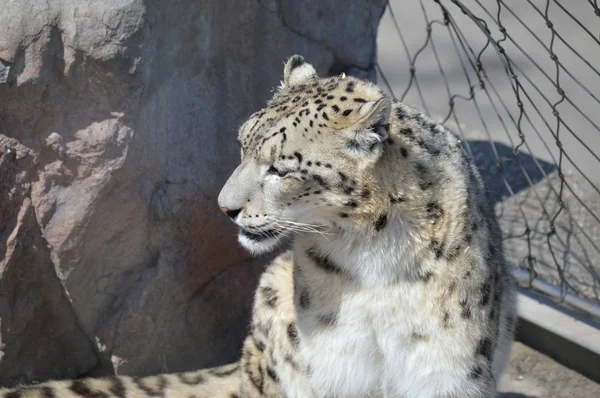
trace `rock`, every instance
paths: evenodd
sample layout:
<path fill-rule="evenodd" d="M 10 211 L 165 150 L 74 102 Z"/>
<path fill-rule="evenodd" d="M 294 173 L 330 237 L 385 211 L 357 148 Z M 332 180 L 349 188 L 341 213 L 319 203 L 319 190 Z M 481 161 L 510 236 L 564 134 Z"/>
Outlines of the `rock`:
<path fill-rule="evenodd" d="M 375 62 L 375 55 L 374 48 L 379 21 L 383 13 L 387 0 L 355 0 L 313 1 L 281 0 L 281 16 L 285 24 L 289 29 L 324 45 L 333 52 L 337 62 L 342 64 L 349 68 L 353 67 L 364 70 L 373 69 Z M 336 15 L 340 17 L 330 18 Z"/>
<path fill-rule="evenodd" d="M 1 333 L 0 348 L 0 373 L 3 383 L 9 385 L 52 378 L 60 378 L 66 374 L 77 375 L 102 367 L 102 360 L 97 356 L 95 345 L 81 329 L 61 283 L 56 274 L 49 250 L 40 230 L 31 201 L 27 196 L 29 185 L 29 157 L 17 161 L 16 152 L 4 152 L 0 160 L 0 246 L 0 329 Z M 45 366 L 50 362 L 53 366 Z"/>
<path fill-rule="evenodd" d="M 372 73 L 377 23 L 385 1 L 339 3 L 332 15 L 330 6 L 303 7 L 284 1 L 252 1 L 240 7 L 238 1 L 175 1 L 168 4 L 117 0 L 85 2 L 27 0 L 17 2 L 0 15 L 0 135 L 0 152 L 20 153 L 0 175 L 4 193 L 20 190 L 8 205 L 0 201 L 0 237 L 0 260 L 7 270 L 0 282 L 7 293 L 0 300 L 1 334 L 0 385 L 50 378 L 112 373 L 143 375 L 223 364 L 238 357 L 242 338 L 246 334 L 251 294 L 266 258 L 251 260 L 236 242 L 234 226 L 218 210 L 216 199 L 221 186 L 238 161 L 236 130 L 250 113 L 264 105 L 281 78 L 283 60 L 295 53 L 303 54 L 321 73 Z M 35 325 L 46 338 L 43 343 L 34 332 L 18 338 L 7 330 L 25 330 L 25 325 Z M 17 272 L 31 273 L 30 291 L 18 289 Z M 16 317 L 8 298 L 34 306 Z M 24 347 L 42 356 L 16 354 Z M 33 254 L 25 242 L 34 242 L 38 250 Z"/>

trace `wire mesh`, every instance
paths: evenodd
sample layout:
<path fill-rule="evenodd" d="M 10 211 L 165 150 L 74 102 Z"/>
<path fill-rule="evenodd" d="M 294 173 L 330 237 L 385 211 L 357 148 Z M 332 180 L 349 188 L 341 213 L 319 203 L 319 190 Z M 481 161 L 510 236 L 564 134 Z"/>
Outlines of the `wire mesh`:
<path fill-rule="evenodd" d="M 503 229 L 507 256 L 523 284 L 533 288 L 540 281 L 554 285 L 557 299 L 563 302 L 585 301 L 590 306 L 583 308 L 593 315 L 600 303 L 600 101 L 600 9 L 596 0 L 518 0 L 390 0 L 379 31 L 378 79 L 397 98 L 423 110 L 455 132 L 475 159 L 485 179 Z"/>

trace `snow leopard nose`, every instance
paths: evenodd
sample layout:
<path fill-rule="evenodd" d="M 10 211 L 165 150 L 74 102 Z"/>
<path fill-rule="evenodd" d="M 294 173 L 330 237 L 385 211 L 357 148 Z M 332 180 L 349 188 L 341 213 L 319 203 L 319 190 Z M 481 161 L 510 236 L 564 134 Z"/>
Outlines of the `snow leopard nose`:
<path fill-rule="evenodd" d="M 261 171 L 260 167 L 256 161 L 245 161 L 235 169 L 224 185 L 218 197 L 218 204 L 222 212 L 235 221 L 235 219 L 249 200 L 249 199 L 260 184 L 261 176 Z"/>
<path fill-rule="evenodd" d="M 242 209 L 236 209 L 232 210 L 224 207 L 221 207 L 221 211 L 225 214 L 232 219 L 234 219 L 238 216 Z"/>

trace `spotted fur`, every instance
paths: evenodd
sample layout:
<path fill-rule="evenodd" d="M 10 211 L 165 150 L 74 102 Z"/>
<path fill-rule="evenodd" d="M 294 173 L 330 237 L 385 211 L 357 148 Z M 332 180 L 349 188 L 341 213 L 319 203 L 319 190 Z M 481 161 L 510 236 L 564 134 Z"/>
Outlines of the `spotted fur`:
<path fill-rule="evenodd" d="M 240 129 L 241 163 L 224 186 L 219 198 L 220 206 L 240 211 L 233 221 L 240 227 L 240 244 L 256 254 L 271 250 L 291 238 L 293 257 L 268 268 L 258 289 L 273 291 L 279 301 L 273 307 L 257 292 L 252 332 L 245 344 L 243 389 L 248 396 L 302 397 L 493 397 L 507 360 L 515 319 L 514 287 L 504 259 L 500 232 L 477 169 L 457 138 L 422 113 L 392 99 L 375 85 L 349 77 L 318 78 L 313 68 L 300 57 L 294 57 L 286 64 L 282 86 L 266 108 L 252 115 Z"/>
<path fill-rule="evenodd" d="M 318 78 L 313 67 L 298 55 L 286 62 L 281 87 L 264 109 L 252 115 L 240 129 L 241 162 L 222 189 L 218 203 L 240 228 L 239 242 L 252 253 L 269 252 L 285 241 L 292 240 L 292 250 L 276 258 L 263 273 L 255 294 L 252 321 L 239 363 L 220 368 L 144 378 L 120 377 L 51 382 L 35 386 L 0 391 L 1 398 L 58 397 L 278 397 L 296 398 L 329 397 L 493 397 L 508 357 L 515 321 L 514 287 L 504 259 L 500 231 L 477 169 L 457 138 L 422 113 L 392 99 L 375 85 L 349 77 Z"/>
<path fill-rule="evenodd" d="M 106 378 L 53 381 L 31 386 L 26 386 L 10 389 L 0 389 L 0 397 L 5 398 L 139 398 L 143 397 L 186 398 L 194 397 L 199 398 L 241 398 L 241 374 L 239 365 L 237 363 L 211 369 L 182 373 L 160 375 L 144 377 L 116 376 Z"/>

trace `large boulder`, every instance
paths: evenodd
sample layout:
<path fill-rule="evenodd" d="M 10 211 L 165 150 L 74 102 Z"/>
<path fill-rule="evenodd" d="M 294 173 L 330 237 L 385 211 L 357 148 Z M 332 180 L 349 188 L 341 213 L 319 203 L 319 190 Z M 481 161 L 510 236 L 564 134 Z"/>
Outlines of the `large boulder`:
<path fill-rule="evenodd" d="M 112 373 L 141 375 L 218 365 L 236 359 L 247 328 L 251 294 L 266 259 L 251 259 L 237 246 L 233 225 L 219 213 L 216 202 L 219 189 L 237 162 L 236 129 L 251 112 L 262 107 L 281 77 L 283 61 L 296 52 L 304 55 L 322 75 L 345 72 L 373 76 L 377 25 L 386 0 L 339 0 L 326 2 L 209 0 L 197 1 L 106 0 L 99 2 L 56 0 L 8 0 L 0 9 L 0 385 Z"/>

